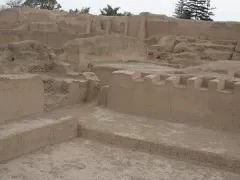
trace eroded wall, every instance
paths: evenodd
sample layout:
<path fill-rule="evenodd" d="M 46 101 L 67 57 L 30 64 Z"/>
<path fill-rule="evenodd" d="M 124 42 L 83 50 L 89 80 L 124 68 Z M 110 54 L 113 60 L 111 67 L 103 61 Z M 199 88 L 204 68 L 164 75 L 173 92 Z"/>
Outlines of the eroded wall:
<path fill-rule="evenodd" d="M 14 8 L 1 11 L 0 14 L 0 46 L 4 46 L 5 43 L 9 43 L 15 41 L 32 39 L 41 41 L 53 47 L 59 48 L 65 43 L 70 40 L 84 36 L 104 35 L 115 34 L 135 37 L 143 40 L 154 37 L 160 38 L 169 35 L 180 35 L 200 37 L 204 39 L 221 39 L 240 40 L 240 23 L 230 22 L 206 22 L 190 20 L 181 20 L 168 17 L 164 15 L 158 15 L 147 13 L 141 13 L 140 15 L 136 15 L 123 17 L 110 17 L 81 14 L 72 14 L 52 11 L 26 8 Z"/>
<path fill-rule="evenodd" d="M 64 45 L 62 53 L 58 55 L 58 60 L 65 61 L 73 66 L 75 71 L 83 71 L 87 69 L 90 63 L 99 62 L 108 62 L 108 61 L 112 62 L 122 60 L 124 61 L 129 60 L 145 60 L 147 55 L 147 45 L 143 42 L 136 38 L 132 37 L 128 37 L 120 35 L 110 35 L 106 36 L 98 36 L 86 38 L 81 38 L 70 41 Z"/>
<path fill-rule="evenodd" d="M 150 45 L 149 43 L 148 56 L 151 59 L 158 59 L 158 61 L 166 61 L 172 64 L 180 64 L 187 67 L 190 66 L 202 64 L 203 61 L 208 61 L 231 60 L 239 60 L 238 46 L 238 42 L 234 40 L 203 40 L 203 39 L 191 36 L 181 36 L 169 35 L 171 36 L 166 36 L 162 38 L 156 43 L 154 45 Z"/>
<path fill-rule="evenodd" d="M 1 116 L 0 123 L 2 123 L 5 121 L 27 115 L 37 113 L 43 112 L 44 100 L 44 93 L 42 81 L 38 76 L 34 75 L 0 75 L 0 112 Z"/>
<path fill-rule="evenodd" d="M 150 75 L 144 76 L 140 73 L 125 71 L 115 71 L 112 76 L 111 83 L 108 89 L 108 93 L 106 106 L 111 109 L 120 112 L 160 119 L 167 119 L 179 122 L 183 121 L 188 123 L 202 125 L 207 127 L 225 129 L 239 129 L 240 125 L 239 116 L 240 118 L 240 83 L 238 79 L 218 79 L 213 77 L 186 75 L 180 75 L 176 76 L 164 74 L 160 75 Z"/>
<path fill-rule="evenodd" d="M 161 37 L 169 35 L 180 35 L 191 36 L 200 37 L 204 39 L 219 39 L 240 40 L 240 36 L 238 32 L 240 31 L 240 23 L 234 22 L 209 22 L 190 20 L 182 20 L 171 18 L 165 18 L 161 19 L 158 15 L 148 15 L 147 18 L 146 22 L 147 30 L 147 37 L 156 36 Z"/>
<path fill-rule="evenodd" d="M 6 30 L 0 30 L 0 47 L 4 47 L 8 44 L 12 42 L 15 42 L 27 40 L 34 40 L 47 45 L 54 48 L 58 48 L 62 47 L 62 45 L 66 43 L 70 40 L 72 40 L 78 38 L 89 37 L 86 35 L 71 34 L 65 33 L 45 32 L 41 32 L 35 31 L 27 32 L 29 31 L 24 32 L 15 30 L 16 31 Z"/>

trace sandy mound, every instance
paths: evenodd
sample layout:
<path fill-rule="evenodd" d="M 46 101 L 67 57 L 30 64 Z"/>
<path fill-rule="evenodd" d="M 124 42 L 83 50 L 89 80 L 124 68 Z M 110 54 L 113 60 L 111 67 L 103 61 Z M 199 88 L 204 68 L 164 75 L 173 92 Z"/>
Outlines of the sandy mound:
<path fill-rule="evenodd" d="M 206 63 L 206 61 L 232 60 L 238 60 L 240 56 L 237 50 L 238 45 L 236 41 L 224 40 L 215 40 L 201 39 L 200 37 L 178 36 L 168 36 L 161 38 L 157 44 L 149 46 L 148 56 L 153 59 L 157 59 L 160 61 L 165 61 L 172 64 L 181 64 L 186 67 L 198 65 Z"/>
<path fill-rule="evenodd" d="M 26 41 L 16 42 L 8 44 L 8 45 L 5 49 L 0 56 L 0 73 L 36 73 L 41 72 L 45 73 L 50 71 L 52 68 L 53 61 L 55 57 L 54 52 L 46 46 L 36 41 L 28 40 Z"/>

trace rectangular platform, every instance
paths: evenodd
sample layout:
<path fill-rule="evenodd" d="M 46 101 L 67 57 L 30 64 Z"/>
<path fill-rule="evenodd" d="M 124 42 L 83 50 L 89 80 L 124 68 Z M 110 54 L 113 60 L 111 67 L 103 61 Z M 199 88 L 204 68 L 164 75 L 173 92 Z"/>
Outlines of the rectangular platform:
<path fill-rule="evenodd" d="M 19 120 L 2 125 L 0 125 L 0 162 L 3 162 L 24 154 L 26 154 L 33 151 L 46 146 L 58 143 L 63 141 L 68 140 L 77 136 L 78 123 L 76 119 L 72 117 L 68 116 L 64 116 L 59 118 L 53 119 L 55 118 L 44 118 L 30 117 Z"/>
<path fill-rule="evenodd" d="M 148 118 L 117 113 L 101 107 L 81 108 L 77 115 L 69 110 L 68 113 L 72 114 L 80 120 L 81 128 L 80 132 L 82 138 L 94 140 L 108 144 L 113 144 L 117 146 L 150 153 L 171 156 L 184 160 L 184 161 L 189 160 L 203 164 L 230 170 L 231 171 L 240 172 L 240 144 L 239 133 L 232 133 L 224 131 L 203 128 L 187 124 L 169 122 L 162 120 L 157 120 Z"/>

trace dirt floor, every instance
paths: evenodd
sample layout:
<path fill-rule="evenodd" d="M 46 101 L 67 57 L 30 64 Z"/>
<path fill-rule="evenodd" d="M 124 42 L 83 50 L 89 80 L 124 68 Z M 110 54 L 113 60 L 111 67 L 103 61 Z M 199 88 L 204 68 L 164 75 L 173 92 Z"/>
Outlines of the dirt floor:
<path fill-rule="evenodd" d="M 76 139 L 71 141 L 42 149 L 35 153 L 18 158 L 6 164 L 0 164 L 0 179 L 5 180 L 108 180 L 106 179 L 112 180 L 116 179 L 123 180 L 177 180 L 240 180 L 240 175 L 235 174 L 214 169 L 195 165 L 188 163 L 170 159 L 157 155 L 152 155 L 141 152 L 135 152 L 130 150 L 118 148 L 112 146 L 108 146 L 92 141 L 80 139 Z"/>
<path fill-rule="evenodd" d="M 22 156 L 4 164 L 0 164 L 0 179 L 7 180 L 104 180 L 108 179 L 131 180 L 193 180 L 240 180 L 240 175 L 230 172 L 223 168 L 216 168 L 212 166 L 194 162 L 185 158 L 177 158 L 171 155 L 174 152 L 181 147 L 184 153 L 188 152 L 192 149 L 209 155 L 214 152 L 216 156 L 220 156 L 232 159 L 238 159 L 237 153 L 233 152 L 238 149 L 239 140 L 235 137 L 239 136 L 220 131 L 216 131 L 192 126 L 192 125 L 176 123 L 117 113 L 101 107 L 97 107 L 91 104 L 81 105 L 71 106 L 53 111 L 42 115 L 32 115 L 27 118 L 36 117 L 42 118 L 47 117 L 59 117 L 69 115 L 75 116 L 79 121 L 83 134 L 78 138 L 59 144 L 41 149 L 34 153 Z M 132 149 L 131 146 L 136 146 L 141 139 L 145 142 L 157 141 L 160 148 L 164 144 L 173 147 L 170 156 L 160 152 L 146 151 L 140 148 Z M 111 139 L 113 133 L 120 137 Z M 144 149 L 148 148 L 143 144 Z M 218 159 L 220 163 L 223 159 Z M 109 139 L 104 137 L 110 137 Z"/>
<path fill-rule="evenodd" d="M 150 73 L 154 74 L 155 73 L 170 72 L 179 70 L 178 68 L 174 67 L 172 67 L 169 65 L 161 63 L 146 61 L 132 61 L 128 62 L 108 62 L 94 63 L 95 66 L 102 67 L 106 67 L 120 69 L 124 69 L 133 71 L 137 71 L 145 73 Z"/>

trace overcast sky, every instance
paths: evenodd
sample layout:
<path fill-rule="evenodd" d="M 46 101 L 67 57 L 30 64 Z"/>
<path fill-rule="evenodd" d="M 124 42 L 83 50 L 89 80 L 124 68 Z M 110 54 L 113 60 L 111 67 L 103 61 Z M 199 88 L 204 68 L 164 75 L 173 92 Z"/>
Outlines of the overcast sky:
<path fill-rule="evenodd" d="M 171 17 L 174 11 L 174 7 L 175 3 L 179 0 L 58 0 L 65 9 L 74 8 L 80 8 L 83 6 L 91 7 L 91 13 L 95 14 L 99 14 L 99 9 L 105 7 L 107 3 L 108 4 L 121 7 L 122 12 L 123 11 L 129 11 L 134 13 L 137 14 L 140 12 L 150 12 L 158 14 L 165 14 Z M 214 20 L 225 21 L 240 21 L 240 0 L 211 0 L 213 7 L 216 7 Z"/>
<path fill-rule="evenodd" d="M 58 0 L 58 2 L 62 5 L 63 9 L 67 10 L 71 8 L 75 9 L 76 8 L 81 9 L 81 7 L 91 7 L 91 13 L 94 14 L 99 14 L 99 9 L 100 9 L 106 6 L 106 4 L 113 5 L 111 6 L 117 7 L 117 6 L 121 7 L 121 11 L 129 11 L 135 14 L 139 14 L 141 12 L 150 12 L 158 14 L 165 14 L 169 16 L 172 16 L 174 11 L 174 7 L 175 3 L 179 0 Z M 215 15 L 214 20 L 221 21 L 240 21 L 240 0 L 211 0 L 212 6 L 217 8 L 215 11 Z M 6 0 L 0 0 L 0 1 L 3 5 Z"/>

